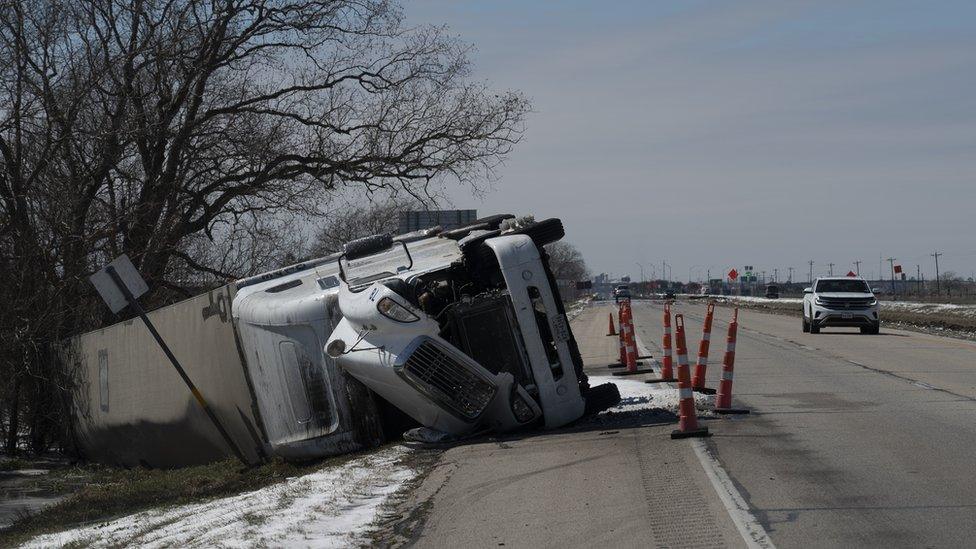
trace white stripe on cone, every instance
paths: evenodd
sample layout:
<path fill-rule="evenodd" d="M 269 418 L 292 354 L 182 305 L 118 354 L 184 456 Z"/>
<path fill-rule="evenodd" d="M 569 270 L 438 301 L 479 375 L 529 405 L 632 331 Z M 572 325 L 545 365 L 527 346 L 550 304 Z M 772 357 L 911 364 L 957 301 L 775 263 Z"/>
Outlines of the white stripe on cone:
<path fill-rule="evenodd" d="M 693 390 L 690 388 L 680 388 L 679 391 L 679 396 L 681 400 L 686 399 L 693 398 Z"/>
<path fill-rule="evenodd" d="M 732 342 L 727 343 L 727 352 L 734 352 L 736 347 L 736 343 L 734 341 Z"/>
<path fill-rule="evenodd" d="M 708 361 L 707 357 L 702 356 L 698 356 L 698 365 L 702 365 L 703 366 L 707 365 Z"/>
<path fill-rule="evenodd" d="M 722 380 L 727 380 L 732 381 L 733 379 L 733 372 L 731 371 L 727 371 L 723 370 L 722 375 Z"/>
<path fill-rule="evenodd" d="M 710 341 L 710 332 L 704 332 L 703 335 L 702 340 L 705 341 Z"/>

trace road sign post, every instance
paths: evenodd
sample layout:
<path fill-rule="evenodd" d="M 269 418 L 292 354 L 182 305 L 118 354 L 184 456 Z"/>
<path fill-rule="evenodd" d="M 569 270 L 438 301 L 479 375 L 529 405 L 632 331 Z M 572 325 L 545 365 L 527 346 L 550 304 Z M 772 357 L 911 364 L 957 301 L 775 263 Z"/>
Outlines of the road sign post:
<path fill-rule="evenodd" d="M 127 256 L 123 255 L 90 277 L 90 280 L 113 313 L 118 313 L 128 305 L 136 312 L 184 382 L 194 397 L 238 459 L 246 466 L 251 466 L 243 454 L 219 420 L 211 408 L 154 326 L 139 303 L 137 298 L 148 291 L 148 287 Z"/>

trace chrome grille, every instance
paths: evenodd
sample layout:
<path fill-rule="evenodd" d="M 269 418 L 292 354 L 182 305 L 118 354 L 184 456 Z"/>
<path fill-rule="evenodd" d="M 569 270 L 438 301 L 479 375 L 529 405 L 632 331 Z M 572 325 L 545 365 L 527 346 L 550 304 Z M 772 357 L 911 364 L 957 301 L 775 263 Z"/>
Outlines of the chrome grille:
<path fill-rule="evenodd" d="M 872 298 L 833 298 L 821 297 L 820 300 L 822 306 L 831 309 L 836 309 L 840 310 L 849 309 L 853 310 L 869 308 L 875 300 Z"/>
<path fill-rule="evenodd" d="M 496 389 L 494 385 L 442 348 L 432 340 L 426 338 L 415 346 L 403 363 L 400 372 L 408 381 L 440 404 L 464 418 L 474 419 L 480 416 L 493 397 Z"/>

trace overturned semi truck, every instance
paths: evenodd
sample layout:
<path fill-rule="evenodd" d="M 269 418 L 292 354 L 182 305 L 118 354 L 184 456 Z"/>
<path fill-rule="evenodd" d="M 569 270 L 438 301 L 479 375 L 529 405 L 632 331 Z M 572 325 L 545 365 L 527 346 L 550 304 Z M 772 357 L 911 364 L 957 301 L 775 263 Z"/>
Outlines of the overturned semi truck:
<path fill-rule="evenodd" d="M 274 455 L 298 461 L 369 448 L 401 433 L 404 415 L 422 426 L 454 435 L 532 428 L 557 428 L 614 404 L 620 398 L 613 384 L 590 387 L 543 246 L 563 238 L 563 225 L 557 218 L 539 222 L 499 214 L 447 232 L 436 228 L 398 236 L 378 235 L 347 243 L 344 252 L 248 278 L 148 314 L 248 460 L 257 462 Z M 66 351 L 80 375 L 75 401 L 79 447 L 91 459 L 115 464 L 172 467 L 207 462 L 233 455 L 141 324 L 130 320 L 74 338 Z"/>

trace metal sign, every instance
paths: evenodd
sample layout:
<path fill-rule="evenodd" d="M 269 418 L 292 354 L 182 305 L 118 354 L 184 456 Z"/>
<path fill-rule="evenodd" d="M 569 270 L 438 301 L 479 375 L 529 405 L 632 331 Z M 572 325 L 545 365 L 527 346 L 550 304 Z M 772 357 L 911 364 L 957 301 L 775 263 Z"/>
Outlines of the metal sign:
<path fill-rule="evenodd" d="M 251 465 L 236 443 L 231 437 L 202 394 L 189 377 L 178 360 L 157 330 L 138 301 L 139 297 L 148 291 L 147 285 L 127 256 L 122 255 L 90 277 L 90 280 L 113 313 L 117 313 L 128 306 L 139 316 L 152 336 L 171 363 L 190 391 L 229 447 L 240 461 L 247 466 Z"/>
<path fill-rule="evenodd" d="M 729 279 L 734 280 L 738 277 L 738 273 L 736 269 L 732 268 L 728 273 L 728 275 Z"/>
<path fill-rule="evenodd" d="M 855 277 L 857 276 L 855 272 L 851 271 L 850 270 L 847 274 L 848 277 Z"/>
<path fill-rule="evenodd" d="M 112 312 L 117 313 L 129 305 L 129 302 L 108 271 L 109 267 L 113 269 L 135 299 L 148 292 L 148 286 L 127 256 L 123 254 L 88 278 Z"/>

